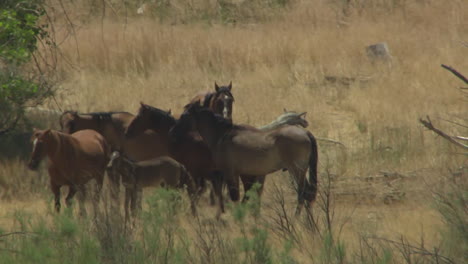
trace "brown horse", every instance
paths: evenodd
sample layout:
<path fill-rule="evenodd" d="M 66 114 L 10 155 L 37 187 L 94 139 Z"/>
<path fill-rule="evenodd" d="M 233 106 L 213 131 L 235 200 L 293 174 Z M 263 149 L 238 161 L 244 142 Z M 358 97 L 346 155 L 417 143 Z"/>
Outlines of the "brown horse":
<path fill-rule="evenodd" d="M 196 215 L 196 193 L 195 184 L 191 176 L 187 171 L 184 166 L 171 158 L 167 156 L 157 158 L 138 162 L 134 162 L 123 156 L 118 151 L 114 151 L 111 156 L 108 166 L 108 170 L 114 170 L 122 175 L 122 182 L 125 187 L 125 219 L 128 220 L 130 215 L 130 208 L 132 211 L 133 217 L 135 217 L 137 209 L 141 210 L 141 199 L 137 199 L 137 195 L 141 193 L 143 188 L 148 187 L 182 188 L 186 185 L 191 203 L 191 208 L 193 215 Z"/>
<path fill-rule="evenodd" d="M 48 169 L 52 191 L 55 197 L 55 208 L 58 213 L 60 210 L 60 188 L 65 185 L 69 186 L 69 192 L 66 201 L 67 206 L 71 206 L 71 200 L 78 190 L 82 195 L 82 199 L 80 199 L 80 207 L 84 213 L 84 206 L 83 201 L 85 194 L 84 186 L 89 180 L 94 179 L 97 181 L 97 202 L 99 201 L 99 197 L 110 149 L 105 140 L 100 134 L 92 130 L 85 130 L 74 133 L 71 135 L 52 130 L 37 130 L 35 129 L 32 136 L 33 147 L 30 160 L 27 166 L 32 170 L 36 170 L 41 160 L 46 156 L 49 158 Z"/>
<path fill-rule="evenodd" d="M 194 97 L 184 108 L 186 111 L 190 105 L 194 104 L 198 104 L 202 106 L 206 107 L 210 109 L 214 112 L 221 115 L 225 118 L 232 120 L 232 107 L 234 100 L 234 98 L 231 92 L 232 88 L 232 81 L 226 86 L 219 86 L 215 81 L 215 92 L 208 92 L 202 93 Z"/>
<path fill-rule="evenodd" d="M 135 116 L 127 112 L 97 112 L 81 114 L 74 111 L 65 111 L 60 118 L 60 125 L 63 132 L 70 134 L 80 130 L 89 129 L 94 130 L 102 134 L 111 147 L 112 151 L 118 151 L 123 153 L 132 160 L 139 161 L 155 158 L 168 154 L 167 142 L 159 134 L 152 131 L 145 131 L 137 137 L 130 139 L 125 137 L 124 132 Z M 111 187 L 112 200 L 117 201 L 119 193 L 120 175 L 109 171 L 108 175 L 112 183 Z"/>
<path fill-rule="evenodd" d="M 297 126 L 284 126 L 265 132 L 247 125 L 237 125 L 205 108 L 195 105 L 180 117 L 179 122 L 194 122 L 199 132 L 212 151 L 216 166 L 221 171 L 228 186 L 231 197 L 239 197 L 239 175 L 266 175 L 281 169 L 286 168 L 297 184 L 298 204 L 295 214 L 299 214 L 306 200 L 308 201 L 307 206 L 316 199 L 317 187 L 317 166 L 318 156 L 316 139 L 309 131 Z M 306 178 L 306 173 L 309 166 L 309 179 Z"/>
<path fill-rule="evenodd" d="M 202 93 L 194 97 L 184 108 L 185 111 L 193 105 L 196 104 L 207 108 L 211 110 L 215 113 L 223 116 L 223 117 L 232 121 L 232 117 L 233 107 L 234 98 L 232 92 L 232 81 L 226 86 L 219 86 L 215 81 L 215 91 Z M 258 189 L 258 193 L 260 196 L 263 190 L 263 185 L 265 177 L 254 176 L 250 175 L 240 175 L 243 184 L 246 191 L 250 190 L 255 183 L 259 183 L 261 187 Z M 243 200 L 245 202 L 248 198 L 245 194 Z"/>
<path fill-rule="evenodd" d="M 221 193 L 222 185 L 222 180 L 219 174 L 215 169 L 210 149 L 208 147 L 200 136 L 197 131 L 193 130 L 180 136 L 175 140 L 169 136 L 169 132 L 176 123 L 176 119 L 169 112 L 141 103 L 141 106 L 136 116 L 128 127 L 125 134 L 128 139 L 136 138 L 144 131 L 153 130 L 165 138 L 168 143 L 169 152 L 169 156 L 184 165 L 192 176 L 199 188 L 198 194 L 204 190 L 206 180 L 211 181 L 213 186 L 214 194 L 218 199 L 219 203 L 219 208 L 218 215 L 224 211 L 224 205 Z"/>

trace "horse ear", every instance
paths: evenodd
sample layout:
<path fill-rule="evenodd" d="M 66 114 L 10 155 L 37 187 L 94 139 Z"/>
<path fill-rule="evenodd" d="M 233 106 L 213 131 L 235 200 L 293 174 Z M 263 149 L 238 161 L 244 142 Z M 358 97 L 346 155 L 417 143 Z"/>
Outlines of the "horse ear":
<path fill-rule="evenodd" d="M 171 113 L 171 110 L 170 108 L 167 112 L 170 116 Z"/>
<path fill-rule="evenodd" d="M 218 92 L 219 91 L 219 87 L 216 82 L 215 80 L 215 91 Z"/>
<path fill-rule="evenodd" d="M 228 86 L 229 91 L 231 91 L 232 87 L 232 82 L 231 80 Z"/>
<path fill-rule="evenodd" d="M 286 108 L 283 108 L 285 114 L 286 113 L 288 112 Z"/>
<path fill-rule="evenodd" d="M 148 109 L 148 105 L 144 103 L 141 101 L 140 102 L 141 108 L 146 109 Z"/>
<path fill-rule="evenodd" d="M 305 118 L 306 114 L 308 113 L 306 112 L 304 112 L 300 114 L 299 115 L 300 118 L 301 116 Z"/>
<path fill-rule="evenodd" d="M 43 136 L 48 136 L 50 134 L 51 130 L 52 129 L 47 129 L 43 134 L 42 136 L 45 137 Z"/>

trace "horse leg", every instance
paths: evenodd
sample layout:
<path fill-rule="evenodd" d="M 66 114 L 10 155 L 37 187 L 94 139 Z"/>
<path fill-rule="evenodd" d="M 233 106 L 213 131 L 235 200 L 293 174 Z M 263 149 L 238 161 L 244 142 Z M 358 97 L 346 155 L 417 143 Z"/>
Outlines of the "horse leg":
<path fill-rule="evenodd" d="M 210 191 L 209 195 L 210 201 L 210 205 L 213 206 L 214 206 L 216 202 L 215 199 L 214 186 Z"/>
<path fill-rule="evenodd" d="M 218 211 L 216 217 L 219 218 L 221 214 L 225 212 L 224 203 L 222 192 L 223 182 L 223 174 L 219 171 L 214 171 L 212 174 L 212 178 L 211 180 L 213 188 L 213 190 L 218 199 L 219 204 Z"/>
<path fill-rule="evenodd" d="M 131 199 L 133 194 L 132 193 L 134 190 L 132 188 L 126 187 L 125 190 L 125 199 L 124 203 L 125 217 L 125 223 L 128 223 L 130 215 L 130 213 Z"/>
<path fill-rule="evenodd" d="M 99 206 L 101 195 L 102 187 L 103 185 L 104 173 L 101 173 L 96 179 L 96 188 L 93 196 L 93 204 L 94 218 L 97 219 L 98 209 L 99 211 Z"/>
<path fill-rule="evenodd" d="M 52 181 L 51 182 L 51 189 L 54 195 L 55 201 L 55 209 L 57 213 L 60 212 L 61 205 L 60 202 L 60 188 L 61 186 Z"/>
<path fill-rule="evenodd" d="M 111 205 L 114 209 L 114 210 L 118 210 L 119 206 L 118 207 L 119 201 L 120 179 L 120 174 L 117 172 L 113 170 L 108 170 L 107 172 L 110 182 Z"/>
<path fill-rule="evenodd" d="M 239 201 L 240 196 L 239 185 L 239 176 L 237 173 L 231 172 L 227 172 L 230 174 L 226 175 L 228 174 L 223 175 L 225 180 L 228 187 L 229 193 L 232 201 L 236 202 Z"/>
<path fill-rule="evenodd" d="M 245 175 L 240 175 L 240 177 L 244 187 L 244 196 L 242 200 L 242 204 L 243 203 L 247 202 L 249 198 L 247 194 L 247 193 L 252 187 L 255 183 L 259 183 L 260 185 L 258 189 L 257 190 L 258 197 L 260 197 L 263 191 L 263 186 L 265 179 L 265 175 L 261 176 Z"/>
<path fill-rule="evenodd" d="M 85 187 L 84 185 L 80 185 L 79 187 L 78 185 L 78 191 L 79 209 L 79 213 L 81 217 L 85 217 L 87 215 L 85 207 L 86 191 Z"/>
<path fill-rule="evenodd" d="M 71 207 L 72 203 L 72 201 L 71 201 L 75 194 L 76 194 L 77 190 L 76 186 L 72 184 L 70 185 L 69 186 L 69 192 L 65 200 L 66 202 L 67 207 Z"/>
<path fill-rule="evenodd" d="M 196 216 L 197 212 L 196 211 L 196 206 L 198 198 L 196 186 L 194 181 L 192 177 L 187 171 L 183 170 L 182 172 L 183 178 L 184 178 L 182 183 L 187 185 L 187 190 L 189 197 L 191 205 L 191 210 L 193 215 Z M 209 192 L 212 193 L 213 191 Z"/>

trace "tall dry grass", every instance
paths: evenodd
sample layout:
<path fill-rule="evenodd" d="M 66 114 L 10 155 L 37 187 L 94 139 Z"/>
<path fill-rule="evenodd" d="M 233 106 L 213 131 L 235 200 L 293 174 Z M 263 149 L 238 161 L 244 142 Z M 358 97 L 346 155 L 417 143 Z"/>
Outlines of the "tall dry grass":
<path fill-rule="evenodd" d="M 317 0 L 277 1 L 231 1 L 158 1 L 167 5 L 159 6 L 150 1 L 144 15 L 135 15 L 138 6 L 121 1 L 105 1 L 106 9 L 102 9 L 102 1 L 87 0 L 70 2 L 50 0 L 57 18 L 56 35 L 61 44 L 60 73 L 63 79 L 57 99 L 61 109 L 73 109 L 85 112 L 114 110 L 136 112 L 140 101 L 178 113 L 189 100 L 200 91 L 213 89 L 214 82 L 226 83 L 232 80 L 235 99 L 233 118 L 235 122 L 262 125 L 277 117 L 284 108 L 307 112 L 310 129 L 316 136 L 338 140 L 346 145 L 345 149 L 320 141 L 320 189 L 324 191 L 329 178 L 332 184 L 329 191 L 334 202 L 328 210 L 324 192 L 316 206 L 315 224 L 320 226 L 319 233 L 313 227 L 314 222 L 290 219 L 296 198 L 284 173 L 277 173 L 268 178 L 261 208 L 261 217 L 248 216 L 249 228 L 256 228 L 259 223 L 268 227 L 268 245 L 279 252 L 284 249 L 285 254 L 277 257 L 286 263 L 290 255 L 299 263 L 351 263 L 403 263 L 405 256 L 384 259 L 391 246 L 377 237 L 418 244 L 423 239 L 428 248 L 440 246 L 444 218 L 431 206 L 433 191 L 447 183 L 441 177 L 467 165 L 465 156 L 457 154 L 456 149 L 419 126 L 416 119 L 426 115 L 460 121 L 466 114 L 466 104 L 458 88 L 463 83 L 439 66 L 442 62 L 468 74 L 467 48 L 461 43 L 468 40 L 468 4 L 463 1 L 321 1 Z M 197 243 L 192 248 L 200 262 L 207 263 L 237 254 L 254 259 L 250 251 L 236 251 L 231 240 L 243 231 L 235 224 L 243 209 L 233 208 L 223 217 L 224 221 L 210 226 L 212 211 L 202 199 L 201 205 L 204 224 L 195 227 L 180 215 L 181 225 Z M 371 62 L 366 55 L 365 46 L 383 41 L 388 43 L 392 57 L 391 63 Z M 15 171 L 22 173 L 22 160 L 0 164 L 0 182 L 22 187 L 11 178 Z M 466 134 L 467 130 L 437 119 L 436 123 L 454 134 Z M 332 238 L 326 233 L 329 212 L 334 216 Z M 255 237 L 262 241 L 262 233 L 247 229 L 245 239 Z M 406 247 L 393 248 L 394 252 L 405 252 Z M 287 219 L 295 222 L 289 226 L 284 224 Z M 343 248 L 349 250 L 342 260 Z M 73 31 L 67 25 L 70 21 L 74 24 Z M 50 108 L 57 108 L 57 104 L 51 101 Z M 212 233 L 225 232 L 220 238 Z M 10 190 L 5 197 L 15 197 Z M 64 17 L 63 8 L 67 11 L 68 20 Z M 41 180 L 46 178 L 45 172 L 41 172 Z"/>

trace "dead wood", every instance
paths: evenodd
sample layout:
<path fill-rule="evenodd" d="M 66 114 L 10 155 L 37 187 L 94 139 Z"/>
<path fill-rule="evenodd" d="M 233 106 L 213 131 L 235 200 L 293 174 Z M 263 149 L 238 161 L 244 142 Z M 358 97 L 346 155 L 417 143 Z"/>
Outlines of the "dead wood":
<path fill-rule="evenodd" d="M 464 84 L 468 84 L 468 79 L 456 70 L 453 68 L 449 66 L 442 64 L 441 63 L 441 67 L 442 67 L 446 69 L 459 78 L 463 81 L 466 83 Z"/>
<path fill-rule="evenodd" d="M 429 117 L 430 116 L 427 116 L 427 120 L 425 120 L 421 118 L 419 119 L 420 123 L 424 125 L 427 128 L 431 130 L 440 136 L 452 143 L 456 145 L 465 149 L 468 149 L 468 145 L 463 144 L 455 140 L 458 137 L 451 136 L 439 129 L 433 126 L 433 125 Z M 464 138 L 466 137 L 459 137 L 459 139 Z"/>

